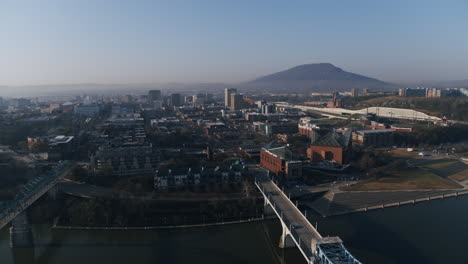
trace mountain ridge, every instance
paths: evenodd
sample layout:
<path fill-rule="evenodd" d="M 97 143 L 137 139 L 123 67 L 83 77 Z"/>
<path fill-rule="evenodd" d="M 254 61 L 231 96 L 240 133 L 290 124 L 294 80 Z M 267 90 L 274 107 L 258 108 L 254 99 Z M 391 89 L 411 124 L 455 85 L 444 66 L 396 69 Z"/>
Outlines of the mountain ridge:
<path fill-rule="evenodd" d="M 346 71 L 329 63 L 310 63 L 296 66 L 285 70 L 259 77 L 251 81 L 244 83 L 245 88 L 257 89 L 271 91 L 290 91 L 293 89 L 299 92 L 331 92 L 335 91 L 339 92 L 348 91 L 354 88 L 362 89 L 365 88 L 376 90 L 391 90 L 395 88 L 393 84 L 366 76 Z"/>

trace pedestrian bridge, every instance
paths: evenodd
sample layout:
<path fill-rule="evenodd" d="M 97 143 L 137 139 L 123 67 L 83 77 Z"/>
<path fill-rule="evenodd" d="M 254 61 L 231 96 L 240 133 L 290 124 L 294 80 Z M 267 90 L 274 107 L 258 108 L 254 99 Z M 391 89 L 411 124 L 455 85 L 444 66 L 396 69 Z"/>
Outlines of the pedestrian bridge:
<path fill-rule="evenodd" d="M 305 216 L 297 207 L 273 181 L 267 177 L 262 177 L 255 180 L 255 184 L 264 197 L 266 210 L 272 210 L 277 215 L 281 222 L 283 230 L 280 242 L 280 247 L 284 248 L 296 246 L 309 264 L 360 264 L 361 262 L 354 258 L 348 250 L 344 247 L 343 243 L 339 237 L 322 237 L 318 231 L 312 226 Z"/>
<path fill-rule="evenodd" d="M 43 195 L 52 189 L 69 171 L 73 163 L 69 161 L 60 161 L 47 175 L 43 175 L 35 178 L 24 185 L 22 187 L 16 196 L 14 200 L 5 202 L 0 202 L 0 229 L 1 229 L 12 221 L 12 227 L 10 228 L 11 242 L 12 247 L 16 245 L 23 246 L 28 246 L 31 242 L 31 232 L 27 217 L 25 210 Z"/>

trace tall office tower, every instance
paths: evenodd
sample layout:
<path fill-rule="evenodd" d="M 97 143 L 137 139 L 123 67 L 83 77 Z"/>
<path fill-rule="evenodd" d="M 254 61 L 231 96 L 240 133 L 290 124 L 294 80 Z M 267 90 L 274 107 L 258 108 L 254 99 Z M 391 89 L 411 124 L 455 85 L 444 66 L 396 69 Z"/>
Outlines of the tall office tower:
<path fill-rule="evenodd" d="M 245 104 L 243 95 L 235 93 L 233 93 L 231 94 L 230 103 L 230 108 L 232 111 L 239 110 L 243 108 Z"/>
<path fill-rule="evenodd" d="M 161 91 L 159 90 L 150 90 L 148 96 L 149 94 L 149 100 L 154 101 L 160 101 L 161 99 Z"/>
<path fill-rule="evenodd" d="M 265 115 L 271 114 L 275 112 L 276 105 L 272 104 L 263 104 L 261 108 L 261 113 L 263 114 L 267 114 Z"/>
<path fill-rule="evenodd" d="M 352 88 L 351 93 L 352 97 L 358 97 L 359 95 L 359 89 L 355 88 Z"/>
<path fill-rule="evenodd" d="M 200 93 L 199 93 L 193 96 L 193 104 L 196 105 L 204 105 L 206 102 L 206 94 Z"/>
<path fill-rule="evenodd" d="M 237 89 L 233 88 L 225 88 L 225 106 L 226 108 L 230 108 L 231 106 L 231 96 L 232 94 L 236 94 L 237 93 Z"/>
<path fill-rule="evenodd" d="M 172 95 L 171 93 L 171 105 L 174 106 L 178 106 L 182 105 L 182 101 L 181 94 L 177 93 L 173 93 Z"/>

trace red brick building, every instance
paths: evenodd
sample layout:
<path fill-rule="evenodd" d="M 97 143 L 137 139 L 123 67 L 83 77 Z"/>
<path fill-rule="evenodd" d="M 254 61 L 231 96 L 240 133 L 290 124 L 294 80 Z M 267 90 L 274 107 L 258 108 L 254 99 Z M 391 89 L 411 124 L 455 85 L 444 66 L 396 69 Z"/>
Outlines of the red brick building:
<path fill-rule="evenodd" d="M 297 178 L 302 176 L 302 161 L 293 160 L 293 156 L 291 151 L 287 147 L 283 146 L 277 146 L 273 142 L 263 147 L 260 153 L 260 164 L 266 169 L 275 174 L 279 176 L 285 176 L 290 179 Z"/>
<path fill-rule="evenodd" d="M 343 134 L 340 134 L 334 131 L 322 137 L 321 137 L 311 144 L 307 151 L 307 157 L 311 160 L 315 162 L 326 161 L 331 161 L 341 165 L 348 161 L 347 153 L 349 148 L 351 144 L 351 131 L 347 131 Z"/>

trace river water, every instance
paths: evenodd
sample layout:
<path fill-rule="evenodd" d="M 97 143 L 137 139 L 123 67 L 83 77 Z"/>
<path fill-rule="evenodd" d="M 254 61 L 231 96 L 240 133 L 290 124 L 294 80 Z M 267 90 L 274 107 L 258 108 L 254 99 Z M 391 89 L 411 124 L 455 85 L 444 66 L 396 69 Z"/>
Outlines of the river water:
<path fill-rule="evenodd" d="M 297 249 L 281 249 L 277 247 L 281 230 L 278 220 L 269 220 L 262 222 L 189 229 L 138 231 L 133 230 L 111 231 L 50 230 L 49 226 L 34 226 L 35 249 L 9 249 L 9 236 L 7 228 L 0 230 L 0 264 L 53 263 L 82 264 L 159 263 L 172 264 L 193 263 L 197 264 L 284 263 L 292 264 L 306 263 Z M 409 205 L 349 215 L 325 218 L 311 217 L 311 222 L 317 225 L 322 235 L 338 235 L 344 240 L 347 248 L 364 263 L 423 263 L 428 264 L 435 263 L 468 264 L 468 196 Z"/>

